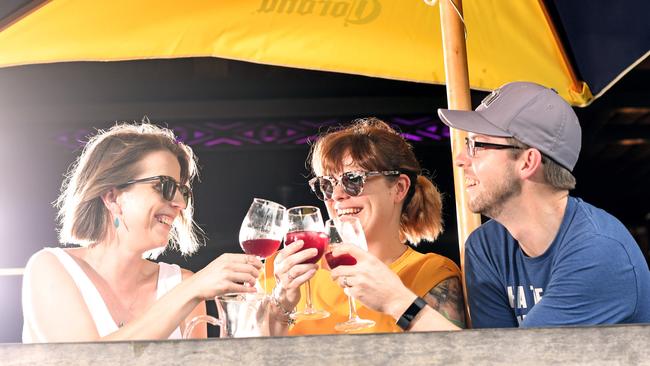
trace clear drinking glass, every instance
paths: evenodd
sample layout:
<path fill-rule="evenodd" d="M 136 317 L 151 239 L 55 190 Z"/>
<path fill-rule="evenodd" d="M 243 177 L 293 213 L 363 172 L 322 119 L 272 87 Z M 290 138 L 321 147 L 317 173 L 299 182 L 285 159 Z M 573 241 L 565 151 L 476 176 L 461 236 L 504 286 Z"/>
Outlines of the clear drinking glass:
<path fill-rule="evenodd" d="M 286 216 L 286 208 L 275 202 L 257 198 L 254 199 L 242 223 L 239 234 L 239 238 L 240 246 L 246 254 L 254 255 L 262 261 L 274 254 L 278 249 L 287 229 Z M 265 293 L 267 292 L 265 267 L 263 264 L 262 269 L 262 286 L 258 287 Z"/>
<path fill-rule="evenodd" d="M 288 230 L 285 241 L 285 246 L 297 240 L 302 240 L 304 243 L 302 250 L 311 248 L 315 248 L 319 251 L 316 256 L 309 259 L 304 263 L 316 263 L 322 257 L 328 242 L 328 238 L 324 231 L 324 226 L 320 210 L 316 207 L 312 206 L 300 206 L 291 208 L 287 211 L 288 225 Z M 312 293 L 309 279 L 306 283 L 306 307 L 301 311 L 293 314 L 293 318 L 298 321 L 303 320 L 312 320 L 325 318 L 331 315 L 327 311 L 320 309 L 315 309 L 312 304 Z"/>
<path fill-rule="evenodd" d="M 339 245 L 343 243 L 352 244 L 366 251 L 367 251 L 367 244 L 362 227 L 357 217 L 345 216 L 335 220 L 327 220 L 325 228 L 327 234 L 329 238 L 329 249 L 325 256 L 328 266 L 333 269 L 340 265 L 352 265 L 356 264 L 356 260 L 353 256 L 346 254 L 334 257 L 331 252 L 334 246 Z M 361 318 L 357 315 L 355 299 L 348 293 L 347 288 L 343 290 L 348 297 L 349 311 L 349 316 L 347 321 L 335 324 L 335 329 L 338 331 L 350 332 L 369 328 L 375 326 L 375 321 Z"/>

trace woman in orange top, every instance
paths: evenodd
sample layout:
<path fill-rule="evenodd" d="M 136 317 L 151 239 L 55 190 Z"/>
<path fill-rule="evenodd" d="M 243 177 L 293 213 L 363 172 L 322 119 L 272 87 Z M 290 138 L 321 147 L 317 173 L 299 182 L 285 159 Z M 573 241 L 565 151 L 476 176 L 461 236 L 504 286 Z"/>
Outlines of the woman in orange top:
<path fill-rule="evenodd" d="M 407 241 L 415 245 L 422 240 L 434 241 L 442 231 L 442 205 L 440 193 L 430 180 L 421 175 L 421 168 L 409 144 L 384 122 L 374 118 L 356 120 L 348 127 L 326 134 L 314 146 L 310 155 L 311 168 L 316 177 L 309 182 L 318 197 L 324 200 L 330 219 L 347 215 L 358 217 L 364 230 L 368 245 L 368 254 L 352 252 L 359 264 L 352 266 L 339 266 L 332 274 L 345 269 L 346 277 L 337 276 L 333 279 L 329 272 L 311 264 L 301 264 L 316 253 L 315 248 L 301 251 L 302 241 L 294 242 L 278 252 L 274 260 L 267 261 L 267 273 L 274 273 L 268 288 L 274 288 L 275 306 L 288 316 L 292 309 L 304 307 L 304 296 L 300 296 L 299 288 L 308 278 L 312 278 L 313 300 L 314 307 L 327 310 L 331 314 L 328 318 L 317 320 L 305 320 L 291 326 L 291 320 L 277 326 L 292 335 L 335 333 L 334 325 L 348 320 L 348 300 L 341 287 L 348 287 L 353 296 L 361 289 L 371 287 L 387 292 L 393 291 L 395 286 L 401 286 L 416 295 L 454 324 L 463 328 L 465 320 L 463 296 L 459 269 L 451 260 L 436 254 L 421 254 L 408 247 Z M 364 305 L 357 307 L 360 318 L 375 320 L 376 325 L 361 332 L 399 332 L 409 328 L 395 323 L 399 319 L 375 304 Z"/>

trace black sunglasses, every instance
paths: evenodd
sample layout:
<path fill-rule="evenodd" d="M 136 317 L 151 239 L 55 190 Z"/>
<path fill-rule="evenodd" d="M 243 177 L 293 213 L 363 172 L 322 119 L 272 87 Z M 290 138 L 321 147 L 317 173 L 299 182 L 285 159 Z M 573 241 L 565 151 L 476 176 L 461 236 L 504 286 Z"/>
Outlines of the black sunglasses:
<path fill-rule="evenodd" d="M 397 176 L 401 174 L 401 172 L 396 170 L 391 170 L 389 171 L 371 171 L 367 172 L 359 171 L 351 171 L 343 173 L 338 179 L 331 176 L 321 176 L 312 178 L 309 182 L 310 187 L 319 199 L 324 201 L 332 198 L 334 187 L 339 183 L 341 184 L 346 194 L 353 196 L 357 196 L 362 193 L 365 182 L 368 177 L 377 176 Z"/>
<path fill-rule="evenodd" d="M 161 193 L 164 199 L 168 201 L 173 201 L 177 190 L 180 192 L 183 198 L 185 205 L 188 205 L 189 201 L 192 196 L 192 190 L 188 186 L 179 184 L 174 178 L 167 176 L 155 176 L 139 179 L 131 180 L 117 186 L 118 190 L 133 184 L 157 181 L 156 187 Z"/>
<path fill-rule="evenodd" d="M 473 157 L 476 155 L 476 148 L 493 149 L 521 149 L 521 147 L 516 146 L 512 145 L 500 144 L 477 141 L 466 137 L 465 142 L 468 156 Z"/>

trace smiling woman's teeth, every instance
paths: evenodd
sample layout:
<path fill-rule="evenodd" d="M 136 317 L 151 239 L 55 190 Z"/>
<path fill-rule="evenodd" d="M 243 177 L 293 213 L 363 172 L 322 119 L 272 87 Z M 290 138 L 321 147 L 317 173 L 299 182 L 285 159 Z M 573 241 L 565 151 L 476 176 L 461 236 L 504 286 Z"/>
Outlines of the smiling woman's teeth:
<path fill-rule="evenodd" d="M 167 225 L 170 226 L 172 225 L 172 221 L 173 221 L 170 217 L 166 216 L 157 216 L 157 221 L 159 222 Z"/>
<path fill-rule="evenodd" d="M 349 208 L 345 209 L 341 209 L 337 210 L 337 215 L 340 216 L 347 215 L 351 215 L 359 213 L 362 210 L 359 208 Z"/>

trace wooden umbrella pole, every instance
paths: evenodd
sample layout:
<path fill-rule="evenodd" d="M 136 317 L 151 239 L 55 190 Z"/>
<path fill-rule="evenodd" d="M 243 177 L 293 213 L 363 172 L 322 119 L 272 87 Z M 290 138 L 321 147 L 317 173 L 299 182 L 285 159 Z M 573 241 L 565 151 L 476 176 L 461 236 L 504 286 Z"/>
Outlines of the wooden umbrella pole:
<path fill-rule="evenodd" d="M 464 25 L 460 15 L 462 15 L 462 0 L 439 0 L 440 7 L 442 42 L 443 48 L 448 104 L 448 109 L 461 110 L 471 110 L 471 102 L 469 82 L 467 56 Z M 464 175 L 461 169 L 456 166 L 456 154 L 464 148 L 464 140 L 467 135 L 465 131 L 450 129 L 451 145 L 454 167 L 453 169 L 459 245 L 463 287 L 466 303 L 467 324 L 471 328 L 471 316 L 469 309 L 465 278 L 464 244 L 469 234 L 481 224 L 480 215 L 470 212 L 467 205 L 468 195 L 464 188 Z"/>

